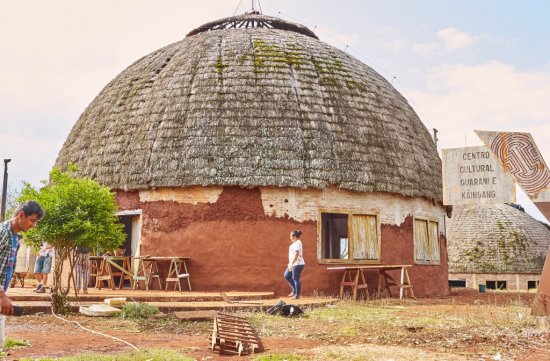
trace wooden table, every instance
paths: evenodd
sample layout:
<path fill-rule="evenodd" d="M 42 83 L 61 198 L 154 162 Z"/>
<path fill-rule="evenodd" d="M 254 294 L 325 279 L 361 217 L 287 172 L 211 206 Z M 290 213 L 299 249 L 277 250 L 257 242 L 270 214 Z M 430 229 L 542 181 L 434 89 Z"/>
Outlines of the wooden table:
<path fill-rule="evenodd" d="M 411 265 L 347 265 L 345 266 L 339 266 L 327 267 L 327 270 L 344 270 L 344 271 L 340 285 L 340 297 L 342 298 L 344 294 L 344 288 L 349 286 L 352 290 L 352 296 L 355 301 L 357 297 L 358 290 L 364 289 L 367 297 L 369 296 L 368 289 L 364 274 L 364 270 L 374 270 L 378 271 L 378 280 L 377 297 L 380 297 L 382 285 L 383 282 L 390 298 L 391 296 L 390 286 L 398 286 L 399 288 L 400 299 L 403 299 L 405 291 L 410 292 L 410 297 L 415 298 L 412 284 L 407 269 L 411 267 Z M 398 281 L 388 274 L 387 272 L 392 270 L 400 270 L 400 280 Z"/>
<path fill-rule="evenodd" d="M 118 288 L 122 290 L 125 278 L 129 279 L 133 284 L 133 278 L 134 276 L 131 269 L 130 257 L 126 256 L 93 256 L 89 258 L 94 261 L 97 261 L 97 257 L 101 257 L 101 262 L 96 277 L 96 288 L 101 289 L 104 281 L 107 281 L 110 288 L 114 290 L 116 287 L 116 283 L 114 277 L 120 277 Z"/>
<path fill-rule="evenodd" d="M 162 289 L 162 285 L 158 269 L 157 261 L 170 261 L 168 273 L 165 282 L 165 290 L 168 290 L 169 284 L 170 282 L 174 282 L 174 291 L 177 287 L 181 292 L 181 287 L 180 280 L 184 278 L 187 279 L 189 290 L 192 290 L 190 279 L 190 274 L 187 267 L 186 261 L 190 260 L 190 257 L 170 256 L 139 256 L 134 258 L 138 260 L 137 272 L 135 276 L 137 278 L 137 282 L 144 281 L 147 289 L 149 281 L 153 278 L 157 278 L 161 290 Z"/>

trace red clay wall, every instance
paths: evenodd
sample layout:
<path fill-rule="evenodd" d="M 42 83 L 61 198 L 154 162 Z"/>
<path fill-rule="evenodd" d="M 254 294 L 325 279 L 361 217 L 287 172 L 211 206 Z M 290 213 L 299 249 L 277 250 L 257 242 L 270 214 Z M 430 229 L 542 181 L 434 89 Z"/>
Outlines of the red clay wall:
<path fill-rule="evenodd" d="M 236 187 L 225 187 L 216 203 L 185 204 L 168 201 L 140 202 L 138 193 L 120 192 L 116 195 L 120 210 L 142 209 L 142 226 L 141 255 L 185 255 L 191 257 L 189 269 L 194 290 L 207 291 L 235 290 L 264 291 L 273 291 L 282 296 L 290 291 L 282 275 L 288 260 L 289 233 L 295 229 L 301 229 L 306 267 L 302 276 L 303 294 L 307 296 L 317 292 L 334 294 L 338 292 L 341 273 L 337 271 L 326 271 L 326 265 L 319 265 L 317 261 L 317 225 L 314 221 L 298 222 L 292 219 L 265 216 L 259 189 L 244 189 Z M 412 217 L 407 217 L 404 223 L 399 226 L 382 224 L 382 263 L 413 264 L 413 244 Z M 441 240 L 442 266 L 414 266 L 410 273 L 416 295 L 422 297 L 448 294 L 447 279 L 447 266 L 445 242 Z M 374 274 L 368 277 L 372 288 L 376 284 Z"/>

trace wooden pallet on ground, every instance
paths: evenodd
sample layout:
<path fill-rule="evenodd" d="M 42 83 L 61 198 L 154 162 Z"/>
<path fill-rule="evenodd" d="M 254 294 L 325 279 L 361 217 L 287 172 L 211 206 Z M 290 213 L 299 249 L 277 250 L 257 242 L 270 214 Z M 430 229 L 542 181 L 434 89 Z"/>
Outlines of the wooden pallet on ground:
<path fill-rule="evenodd" d="M 212 335 L 210 339 L 211 343 L 211 351 L 218 349 L 220 353 L 241 355 L 257 353 L 261 351 L 261 343 L 254 330 L 245 318 L 218 312 L 215 316 Z"/>

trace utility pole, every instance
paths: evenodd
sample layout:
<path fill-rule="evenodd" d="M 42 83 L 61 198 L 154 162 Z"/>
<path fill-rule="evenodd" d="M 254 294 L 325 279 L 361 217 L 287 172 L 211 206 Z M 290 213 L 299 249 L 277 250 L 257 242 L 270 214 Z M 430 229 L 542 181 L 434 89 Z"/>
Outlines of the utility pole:
<path fill-rule="evenodd" d="M 438 140 L 437 136 L 438 130 L 435 128 L 433 128 L 433 139 L 437 150 L 437 144 Z"/>
<path fill-rule="evenodd" d="M 3 185 L 2 192 L 1 207 L 0 220 L 2 223 L 5 219 L 7 195 L 7 189 L 8 171 L 7 173 L 8 163 L 12 160 L 10 159 L 4 159 L 4 168 Z"/>

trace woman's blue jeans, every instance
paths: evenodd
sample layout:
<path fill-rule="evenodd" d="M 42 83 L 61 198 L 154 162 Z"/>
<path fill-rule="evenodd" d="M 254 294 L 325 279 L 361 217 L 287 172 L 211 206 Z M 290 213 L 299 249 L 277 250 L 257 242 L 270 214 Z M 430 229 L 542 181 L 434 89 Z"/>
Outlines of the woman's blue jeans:
<path fill-rule="evenodd" d="M 297 299 L 300 298 L 301 287 L 301 283 L 300 279 L 302 271 L 303 271 L 304 265 L 296 265 L 292 267 L 292 272 L 289 271 L 288 268 L 285 269 L 284 276 L 287 281 L 291 287 L 294 294 Z"/>

